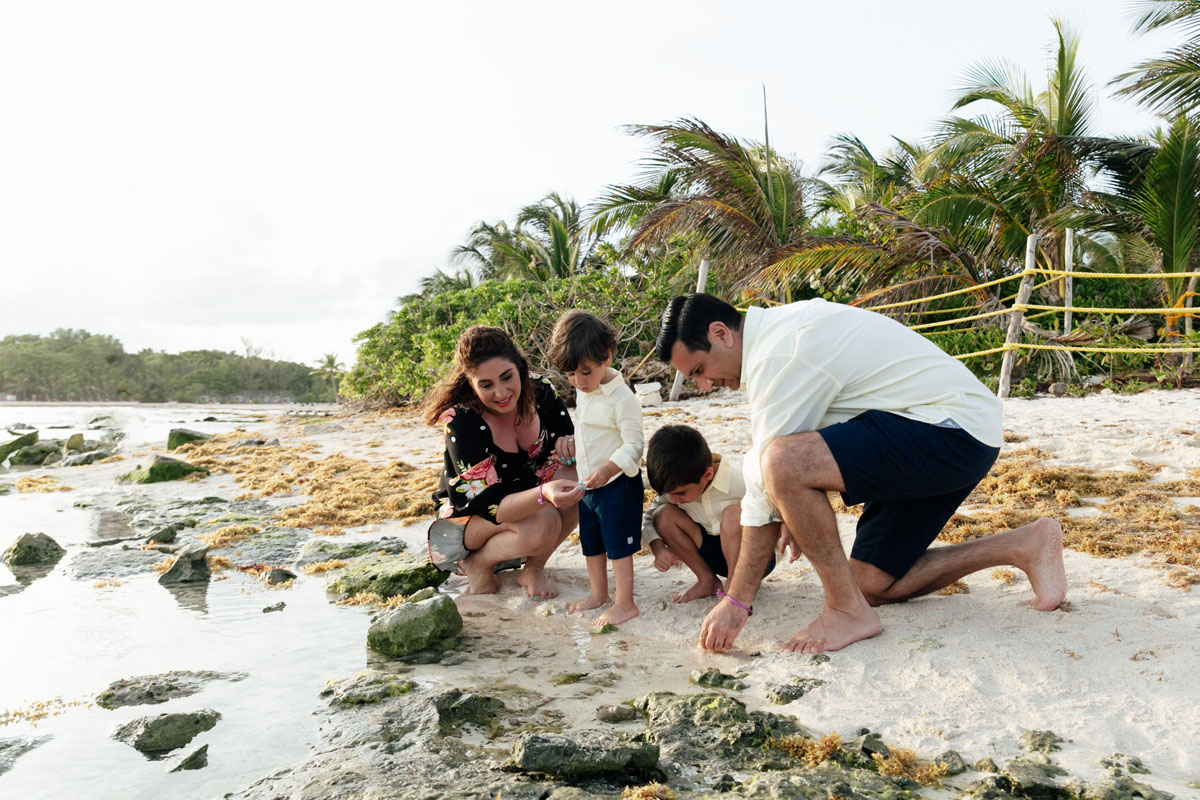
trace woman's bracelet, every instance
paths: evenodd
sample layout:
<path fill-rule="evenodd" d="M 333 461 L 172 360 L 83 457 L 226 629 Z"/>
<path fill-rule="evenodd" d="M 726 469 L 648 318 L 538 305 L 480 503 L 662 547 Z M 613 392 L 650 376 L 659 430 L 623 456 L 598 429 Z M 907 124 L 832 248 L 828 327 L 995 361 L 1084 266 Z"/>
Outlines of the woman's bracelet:
<path fill-rule="evenodd" d="M 753 607 L 744 605 L 732 597 L 721 590 L 717 590 L 716 595 L 720 598 L 728 600 L 735 605 L 747 612 L 748 617 L 753 615 Z"/>
<path fill-rule="evenodd" d="M 537 500 L 538 504 L 545 504 L 547 501 L 544 494 L 544 483 L 539 483 L 538 490 L 539 488 L 539 494 Z"/>

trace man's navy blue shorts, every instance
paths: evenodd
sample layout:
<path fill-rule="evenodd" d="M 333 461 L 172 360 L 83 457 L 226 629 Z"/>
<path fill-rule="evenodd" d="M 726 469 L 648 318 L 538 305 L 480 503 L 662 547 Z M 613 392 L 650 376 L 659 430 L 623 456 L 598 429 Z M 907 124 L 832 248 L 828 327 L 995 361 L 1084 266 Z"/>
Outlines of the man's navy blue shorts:
<path fill-rule="evenodd" d="M 729 577 L 729 572 L 728 564 L 721 546 L 721 536 L 708 533 L 703 526 L 698 525 L 701 535 L 701 543 L 698 549 L 699 554 L 705 563 L 718 577 Z M 773 553 L 771 559 L 762 577 L 770 574 L 776 566 L 776 559 Z"/>
<path fill-rule="evenodd" d="M 845 487 L 842 497 L 847 506 L 864 504 L 850 558 L 869 563 L 899 580 L 924 553 L 959 507 L 995 462 L 1000 449 L 983 444 L 960 428 L 928 424 L 887 412 L 871 410 L 846 421 L 818 430 L 838 465 Z"/>
<path fill-rule="evenodd" d="M 588 557 L 607 553 L 609 559 L 614 560 L 633 555 L 641 549 L 642 510 L 644 501 L 644 488 L 640 472 L 635 478 L 623 474 L 605 486 L 587 491 L 579 504 L 579 535 L 583 554 Z"/>

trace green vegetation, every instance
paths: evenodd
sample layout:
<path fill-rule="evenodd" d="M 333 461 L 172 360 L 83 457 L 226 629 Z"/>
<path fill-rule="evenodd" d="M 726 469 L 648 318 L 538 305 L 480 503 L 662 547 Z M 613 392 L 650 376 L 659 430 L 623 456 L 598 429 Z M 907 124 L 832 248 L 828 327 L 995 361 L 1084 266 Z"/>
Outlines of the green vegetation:
<path fill-rule="evenodd" d="M 90 401 L 135 400 L 146 402 L 250 401 L 289 400 L 299 402 L 332 401 L 335 396 L 327 368 L 314 371 L 307 365 L 261 358 L 253 347 L 248 347 L 246 355 L 207 350 L 171 354 L 146 350 L 128 354 L 114 337 L 78 330 L 60 329 L 45 337 L 36 335 L 11 335 L 0 339 L 0 396 L 11 394 L 22 400 Z"/>
<path fill-rule="evenodd" d="M 618 330 L 622 359 L 638 359 L 651 349 L 656 321 L 667 298 L 691 288 L 700 258 L 711 260 L 708 291 L 746 303 L 775 303 L 817 297 L 869 306 L 930 298 L 955 289 L 971 292 L 887 311 L 905 324 L 954 321 L 921 331 L 953 355 L 974 353 L 1002 346 L 1016 281 L 987 285 L 1024 271 L 1027 236 L 1036 233 L 1035 265 L 1057 271 L 1072 263 L 1077 273 L 1074 307 L 1179 309 L 1177 313 L 1139 315 L 1077 312 L 1069 339 L 1061 312 L 1030 313 L 1021 332 L 1027 343 L 1139 348 L 1147 341 L 1177 345 L 1199 341 L 1192 318 L 1198 280 L 1172 276 L 1200 271 L 1200 131 L 1194 115 L 1200 101 L 1200 1 L 1141 0 L 1135 32 L 1173 29 L 1190 38 L 1176 48 L 1113 79 L 1115 90 L 1161 115 L 1159 130 L 1139 138 L 1096 130 L 1096 89 L 1077 57 L 1080 41 L 1065 22 L 1056 19 L 1046 74 L 1034 80 L 1003 59 L 984 60 L 964 73 L 948 115 L 927 141 L 902 142 L 878 156 L 850 132 L 834 136 L 825 164 L 812 176 L 772 148 L 766 122 L 762 143 L 719 133 L 696 118 L 628 128 L 651 147 L 636 182 L 612 185 L 585 209 L 556 193 L 520 210 L 513 221 L 478 222 L 449 259 L 456 269 L 423 280 L 420 293 L 401 298 L 391 318 L 359 335 L 358 361 L 341 385 L 344 397 L 368 404 L 414 402 L 447 370 L 459 332 L 473 323 L 506 329 L 542 371 L 549 326 L 567 308 L 584 308 L 607 318 Z M 1191 370 L 1192 356 L 1026 350 L 1018 353 L 1014 393 L 1031 392 L 1039 382 L 1077 378 L 1080 373 L 1145 374 L 1161 385 L 1178 385 Z M 1064 301 L 1065 281 L 1040 277 L 1031 304 L 1057 306 Z M 965 360 L 980 377 L 994 385 L 1002 357 L 998 352 Z M 1146 280 L 1086 279 L 1088 273 L 1145 273 Z"/>

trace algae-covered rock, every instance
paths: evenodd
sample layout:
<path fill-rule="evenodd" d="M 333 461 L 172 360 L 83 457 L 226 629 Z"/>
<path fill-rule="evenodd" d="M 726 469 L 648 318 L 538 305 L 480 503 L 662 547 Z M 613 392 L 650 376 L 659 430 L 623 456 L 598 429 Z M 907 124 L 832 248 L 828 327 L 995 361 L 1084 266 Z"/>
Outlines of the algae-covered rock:
<path fill-rule="evenodd" d="M 376 617 L 368 631 L 368 645 L 378 651 L 394 657 L 400 657 L 428 649 L 442 650 L 451 645 L 462 629 L 462 619 L 454 602 L 449 596 L 441 595 L 416 603 L 406 603 L 385 611 Z"/>
<path fill-rule="evenodd" d="M 181 460 L 159 455 L 155 457 L 153 462 L 148 466 L 140 466 L 130 472 L 120 476 L 118 482 L 124 484 L 145 484 L 178 480 L 194 473 L 208 474 L 208 470 L 204 468 Z"/>
<path fill-rule="evenodd" d="M 187 771 L 200 769 L 208 766 L 208 744 L 204 744 L 195 751 L 180 761 L 178 765 L 173 768 L 171 772 Z"/>
<path fill-rule="evenodd" d="M 405 552 L 405 543 L 399 539 L 392 537 L 384 537 L 378 540 L 362 542 L 345 542 L 322 537 L 307 541 L 300 550 L 294 564 L 298 566 L 333 560 L 347 560 L 369 555 L 385 555 Z"/>
<path fill-rule="evenodd" d="M 354 560 L 328 583 L 328 591 L 347 596 L 363 592 L 375 593 L 385 598 L 401 595 L 410 595 L 426 587 L 436 587 L 448 578 L 449 574 L 440 571 L 430 564 L 427 557 L 406 553 L 377 556 L 367 556 Z"/>
<path fill-rule="evenodd" d="M 198 671 L 178 670 L 159 674 L 140 676 L 119 680 L 112 683 L 96 697 L 96 703 L 103 708 L 112 709 L 128 706 L 165 703 L 169 700 L 192 695 L 200 691 L 206 683 L 217 680 L 240 681 L 247 677 L 246 673 L 225 673 L 206 670 Z"/>
<path fill-rule="evenodd" d="M 167 451 L 173 451 L 181 445 L 195 441 L 200 441 L 212 438 L 211 435 L 205 433 L 183 428 L 175 428 L 170 430 L 167 441 Z"/>
<path fill-rule="evenodd" d="M 946 770 L 946 775 L 953 776 L 963 773 L 967 770 L 967 765 L 959 753 L 954 750 L 948 750 L 943 753 L 934 759 L 934 765 L 943 766 Z"/>
<path fill-rule="evenodd" d="M 83 451 L 85 439 L 82 433 L 77 433 L 70 435 L 64 444 L 64 451 L 72 453 L 79 453 Z"/>
<path fill-rule="evenodd" d="M 748 712 L 744 703 L 729 695 L 713 692 L 679 695 L 669 692 L 654 692 L 635 699 L 633 707 L 646 717 L 648 740 L 661 745 L 665 757 L 672 761 L 693 764 L 712 761 L 714 757 L 728 758 L 734 766 L 745 767 L 756 766 L 771 756 L 762 747 L 770 738 L 796 735 L 804 732 L 794 718 L 763 712 Z"/>
<path fill-rule="evenodd" d="M 196 736 L 214 727 L 221 716 L 217 711 L 205 709 L 196 712 L 165 714 L 154 717 L 145 717 L 134 720 L 119 727 L 113 733 L 112 738 L 129 744 L 141 752 L 152 755 L 164 753 L 186 746 Z"/>
<path fill-rule="evenodd" d="M 43 440 L 16 450 L 9 457 L 9 463 L 14 466 L 34 466 L 49 465 L 62 459 L 62 446 L 60 442 L 53 440 Z"/>
<path fill-rule="evenodd" d="M 1003 768 L 1002 775 L 1009 780 L 1018 793 L 1029 798 L 1050 798 L 1067 797 L 1065 791 L 1060 787 L 1058 778 L 1066 775 L 1066 771 L 1050 763 L 1034 761 L 1022 758 L 1010 761 Z"/>
<path fill-rule="evenodd" d="M 741 690 L 747 688 L 748 684 L 734 676 L 723 673 L 718 668 L 694 669 L 689 676 L 690 682 L 699 686 L 709 688 L 733 690 Z"/>
<path fill-rule="evenodd" d="M 574 779 L 596 775 L 625 773 L 646 774 L 658 764 L 659 747 L 649 743 L 636 743 L 604 738 L 543 734 L 523 734 L 512 744 L 512 760 L 515 767 L 521 770 L 540 773 L 556 777 Z"/>
<path fill-rule="evenodd" d="M 40 532 L 23 534 L 4 552 L 3 561 L 11 567 L 22 566 L 48 566 L 56 564 L 66 552 L 52 537 Z"/>
<path fill-rule="evenodd" d="M 36 444 L 38 440 L 38 432 L 34 430 L 0 438 L 0 465 L 14 452 L 23 448 Z"/>
<path fill-rule="evenodd" d="M 824 684 L 823 680 L 812 678 L 796 678 L 792 683 L 769 686 L 766 691 L 767 696 L 774 704 L 783 705 L 799 699 L 816 688 Z"/>
<path fill-rule="evenodd" d="M 86 466 L 114 455 L 108 450 L 97 449 L 85 452 L 81 452 L 66 458 L 62 461 L 62 466 L 67 467 Z"/>
<path fill-rule="evenodd" d="M 159 577 L 158 582 L 162 584 L 174 584 L 207 582 L 211 577 L 211 570 L 207 561 L 209 546 L 201 542 L 192 542 L 178 551 L 175 561 L 169 569 Z"/>
<path fill-rule="evenodd" d="M 445 736 L 459 735 L 465 726 L 471 726 L 478 729 L 490 738 L 495 738 L 502 730 L 500 719 L 508 710 L 502 700 L 494 697 L 451 689 L 435 696 L 433 700 L 438 716 L 440 733 Z"/>
<path fill-rule="evenodd" d="M 1045 754 L 1060 750 L 1063 739 L 1051 731 L 1045 730 L 1029 730 L 1021 733 L 1020 739 L 1023 747 L 1030 752 L 1037 752 Z"/>
<path fill-rule="evenodd" d="M 352 676 L 338 680 L 330 680 L 319 696 L 329 699 L 332 706 L 346 708 L 379 703 L 390 698 L 405 695 L 417 687 L 414 682 L 380 670 L 366 669 Z"/>
<path fill-rule="evenodd" d="M 1100 765 L 1106 768 L 1115 775 L 1128 774 L 1149 774 L 1150 770 L 1146 768 L 1143 762 L 1137 756 L 1130 756 L 1120 753 L 1115 753 L 1110 756 L 1099 761 Z"/>
<path fill-rule="evenodd" d="M 1170 793 L 1156 789 L 1123 774 L 1103 783 L 1087 784 L 1076 791 L 1072 800 L 1139 800 L 1175 800 L 1175 796 Z"/>

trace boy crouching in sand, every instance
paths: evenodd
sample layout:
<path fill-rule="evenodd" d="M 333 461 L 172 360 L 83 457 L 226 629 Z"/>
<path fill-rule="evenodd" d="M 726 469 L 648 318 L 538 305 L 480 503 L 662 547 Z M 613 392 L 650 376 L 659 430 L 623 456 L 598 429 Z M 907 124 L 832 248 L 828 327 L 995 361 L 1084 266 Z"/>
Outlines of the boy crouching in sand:
<path fill-rule="evenodd" d="M 658 496 L 644 514 L 642 531 L 655 557 L 654 565 L 660 572 L 682 562 L 697 576 L 696 584 L 672 597 L 676 603 L 683 603 L 716 594 L 724 588 L 720 578 L 732 574 L 738 559 L 741 541 L 740 502 L 746 490 L 741 467 L 733 460 L 712 454 L 704 437 L 695 429 L 681 425 L 667 425 L 655 432 L 648 445 L 646 458 L 649 483 Z M 774 570 L 775 560 L 773 556 L 764 575 Z"/>
<path fill-rule="evenodd" d="M 559 438 L 555 452 L 567 463 L 576 458 L 581 482 L 588 491 L 579 505 L 580 517 L 579 528 L 582 551 L 586 558 L 590 588 L 589 596 L 568 605 L 570 614 L 596 608 L 608 602 L 607 561 L 611 559 L 616 592 L 614 604 L 596 619 L 593 625 L 618 625 L 638 615 L 639 611 L 633 600 L 633 554 L 641 549 L 640 523 L 644 492 L 640 468 L 644 439 L 640 403 L 619 372 L 609 366 L 617 342 L 613 330 L 596 316 L 575 310 L 559 319 L 551 336 L 549 358 L 576 390 L 575 436 Z"/>

